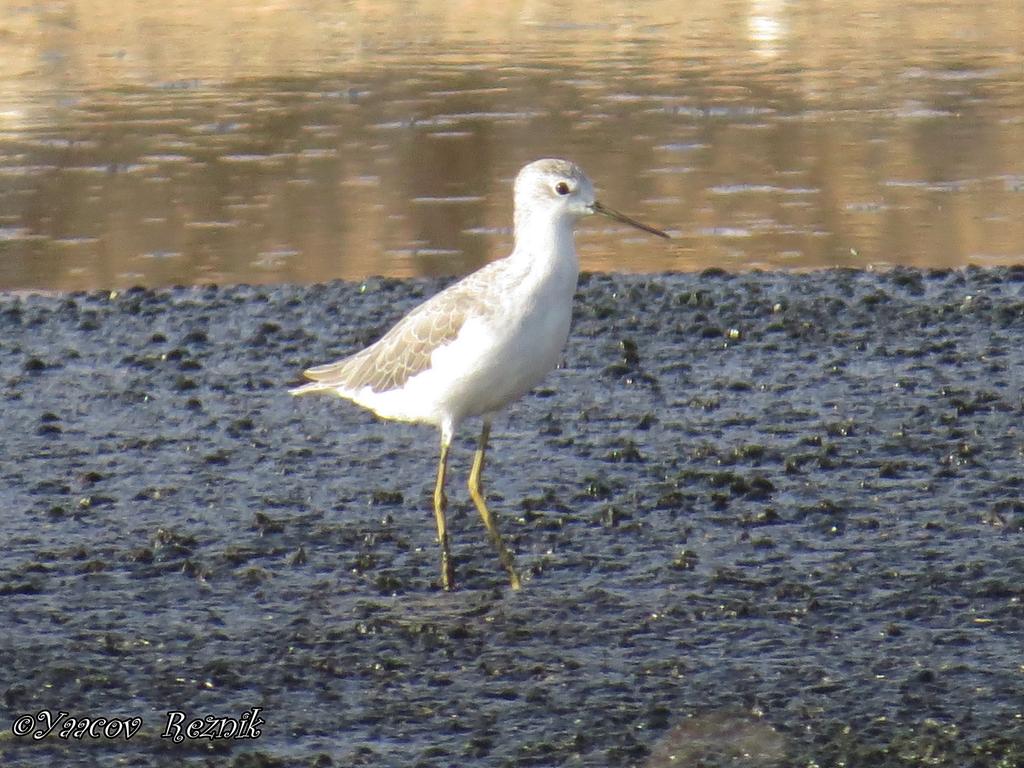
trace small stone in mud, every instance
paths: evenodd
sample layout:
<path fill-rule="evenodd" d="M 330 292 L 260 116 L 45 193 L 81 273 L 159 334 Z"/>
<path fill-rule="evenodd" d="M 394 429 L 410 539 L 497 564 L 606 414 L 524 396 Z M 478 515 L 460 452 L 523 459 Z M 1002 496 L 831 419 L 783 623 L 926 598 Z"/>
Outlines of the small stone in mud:
<path fill-rule="evenodd" d="M 378 489 L 374 491 L 371 497 L 371 503 L 375 506 L 394 506 L 404 504 L 404 495 L 399 491 Z"/>
<path fill-rule="evenodd" d="M 251 528 L 258 531 L 262 535 L 283 533 L 285 530 L 285 523 L 261 512 L 254 513 Z"/>

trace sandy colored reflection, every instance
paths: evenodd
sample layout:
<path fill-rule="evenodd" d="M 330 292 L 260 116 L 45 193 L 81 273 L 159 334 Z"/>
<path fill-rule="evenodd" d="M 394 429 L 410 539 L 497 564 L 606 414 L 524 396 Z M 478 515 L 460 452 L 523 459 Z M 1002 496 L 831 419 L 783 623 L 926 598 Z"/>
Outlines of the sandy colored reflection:
<path fill-rule="evenodd" d="M 76 288 L 188 282 L 279 282 L 386 274 L 463 273 L 508 250 L 511 177 L 522 163 L 544 155 L 571 156 L 589 169 L 609 204 L 674 232 L 675 246 L 653 248 L 622 227 L 594 221 L 579 235 L 584 269 L 637 270 L 900 264 L 943 266 L 1024 261 L 1024 8 L 1013 0 L 997 0 L 980 8 L 958 3 L 796 3 L 776 1 L 672 3 L 445 3 L 195 2 L 104 4 L 84 1 L 35 6 L 0 1 L 0 286 Z"/>

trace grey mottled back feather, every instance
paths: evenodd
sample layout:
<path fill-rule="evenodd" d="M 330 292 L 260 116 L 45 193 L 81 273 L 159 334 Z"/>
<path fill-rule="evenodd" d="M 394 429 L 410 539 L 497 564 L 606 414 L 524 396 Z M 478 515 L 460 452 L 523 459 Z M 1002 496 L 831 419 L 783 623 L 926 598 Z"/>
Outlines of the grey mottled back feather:
<path fill-rule="evenodd" d="M 368 386 L 377 393 L 400 388 L 411 378 L 429 368 L 433 351 L 454 340 L 470 316 L 487 316 L 494 311 L 501 297 L 493 292 L 493 286 L 509 286 L 505 278 L 494 280 L 494 273 L 508 271 L 508 263 L 502 260 L 487 265 L 432 297 L 414 309 L 377 342 L 355 354 L 334 363 L 314 367 L 305 371 L 303 375 L 317 383 L 306 387 L 318 389 L 335 388 L 354 392 Z"/>

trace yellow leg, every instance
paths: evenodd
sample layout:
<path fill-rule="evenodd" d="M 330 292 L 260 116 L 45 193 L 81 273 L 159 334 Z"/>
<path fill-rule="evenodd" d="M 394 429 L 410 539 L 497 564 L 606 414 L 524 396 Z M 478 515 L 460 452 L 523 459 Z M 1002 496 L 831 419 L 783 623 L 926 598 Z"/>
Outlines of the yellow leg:
<path fill-rule="evenodd" d="M 495 518 L 487 506 L 481 486 L 481 477 L 484 465 L 486 448 L 490 432 L 490 424 L 485 422 L 481 433 L 478 447 L 475 454 L 468 485 L 471 497 L 482 518 L 492 544 L 497 551 L 501 562 L 509 575 L 512 589 L 517 590 L 522 586 L 514 564 L 514 555 L 507 549 L 499 532 Z"/>
<path fill-rule="evenodd" d="M 442 437 L 441 450 L 433 499 L 435 517 L 441 554 L 441 582 L 444 590 L 449 591 L 454 588 L 454 568 L 449 546 L 449 539 L 446 520 L 446 511 L 447 501 L 444 489 L 450 441 Z"/>

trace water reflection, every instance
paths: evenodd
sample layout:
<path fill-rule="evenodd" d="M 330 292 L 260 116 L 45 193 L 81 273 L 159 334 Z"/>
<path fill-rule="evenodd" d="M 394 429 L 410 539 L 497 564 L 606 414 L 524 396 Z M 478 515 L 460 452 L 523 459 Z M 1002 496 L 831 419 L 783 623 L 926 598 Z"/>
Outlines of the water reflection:
<path fill-rule="evenodd" d="M 511 178 L 522 164 L 543 155 L 569 156 L 584 165 L 608 204 L 672 231 L 677 239 L 668 249 L 609 222 L 588 222 L 579 235 L 584 269 L 633 271 L 888 264 L 947 266 L 1024 261 L 1024 10 L 1016 0 L 973 6 L 826 0 L 812 5 L 775 0 L 675 3 L 490 4 L 485 8 L 435 2 L 361 4 L 187 1 L 103 7 L 93 0 L 49 6 L 0 6 L 0 287 L 79 288 L 202 282 L 269 282 L 466 272 L 510 248 Z"/>

